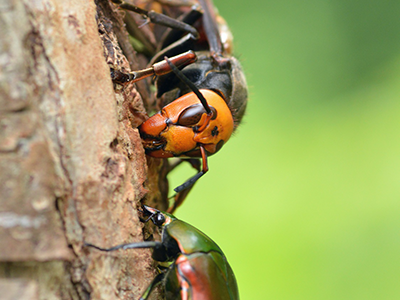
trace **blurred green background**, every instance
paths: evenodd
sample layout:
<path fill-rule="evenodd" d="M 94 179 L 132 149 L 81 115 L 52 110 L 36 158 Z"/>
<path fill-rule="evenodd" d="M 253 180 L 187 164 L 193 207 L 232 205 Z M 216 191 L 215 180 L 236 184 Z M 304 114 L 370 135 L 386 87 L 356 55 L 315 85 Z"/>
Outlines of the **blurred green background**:
<path fill-rule="evenodd" d="M 400 1 L 343 1 L 298 1 L 214 0 L 219 12 L 229 23 L 235 39 L 235 53 L 240 59 L 246 72 L 250 94 L 247 115 L 237 132 L 220 152 L 209 159 L 210 171 L 198 183 L 176 215 L 202 230 L 215 240 L 225 252 L 236 274 L 242 299 L 336 299 L 400 299 L 400 63 Z M 171 175 L 171 187 L 177 186 L 194 173 L 188 166 L 183 166 Z"/>

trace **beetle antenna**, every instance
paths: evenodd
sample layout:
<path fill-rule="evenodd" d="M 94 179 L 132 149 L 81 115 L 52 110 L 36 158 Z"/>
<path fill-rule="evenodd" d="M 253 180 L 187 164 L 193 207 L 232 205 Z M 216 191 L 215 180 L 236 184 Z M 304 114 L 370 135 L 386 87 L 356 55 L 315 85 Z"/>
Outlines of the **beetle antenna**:
<path fill-rule="evenodd" d="M 209 116 L 212 112 L 205 98 L 194 84 L 194 83 L 187 78 L 169 59 L 165 55 L 164 59 L 166 60 L 174 74 L 192 90 L 196 95 L 202 104 L 206 111 Z"/>

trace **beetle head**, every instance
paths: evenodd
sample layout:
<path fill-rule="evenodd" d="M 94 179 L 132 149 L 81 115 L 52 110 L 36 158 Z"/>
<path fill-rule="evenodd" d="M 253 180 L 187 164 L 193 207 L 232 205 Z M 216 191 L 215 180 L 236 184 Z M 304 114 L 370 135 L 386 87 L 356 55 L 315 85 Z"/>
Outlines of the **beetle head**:
<path fill-rule="evenodd" d="M 144 220 L 144 222 L 148 222 L 150 220 L 158 227 L 163 227 L 167 225 L 172 222 L 172 220 L 176 218 L 172 215 L 164 212 L 162 212 L 154 208 L 148 207 L 150 206 L 143 205 L 143 214 L 147 216 L 147 219 Z"/>

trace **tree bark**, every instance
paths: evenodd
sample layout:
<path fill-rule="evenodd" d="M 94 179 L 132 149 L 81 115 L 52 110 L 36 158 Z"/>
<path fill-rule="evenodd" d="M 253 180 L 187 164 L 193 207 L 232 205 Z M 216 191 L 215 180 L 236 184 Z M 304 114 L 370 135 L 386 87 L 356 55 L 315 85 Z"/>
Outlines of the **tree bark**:
<path fill-rule="evenodd" d="M 138 299 L 156 273 L 149 249 L 105 253 L 85 247 L 83 243 L 88 242 L 104 247 L 143 240 L 143 225 L 139 220 L 137 209 L 145 196 L 148 204 L 165 210 L 167 187 L 165 176 L 161 176 L 166 167 L 162 160 L 146 160 L 137 127 L 147 116 L 142 99 L 148 106 L 152 103 L 147 83 L 121 85 L 113 85 L 110 76 L 110 66 L 122 70 L 138 69 L 142 65 L 128 41 L 121 15 L 105 0 L 92 1 L 30 0 L 0 0 L 0 207 L 0 299 Z M 158 299 L 161 295 L 155 294 L 152 299 Z"/>

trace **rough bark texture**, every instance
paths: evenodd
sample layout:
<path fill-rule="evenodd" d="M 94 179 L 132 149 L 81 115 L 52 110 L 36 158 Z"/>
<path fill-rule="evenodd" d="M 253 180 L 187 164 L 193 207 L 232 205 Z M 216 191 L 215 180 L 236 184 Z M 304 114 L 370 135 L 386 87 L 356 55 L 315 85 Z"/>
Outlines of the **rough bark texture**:
<path fill-rule="evenodd" d="M 145 196 L 149 204 L 165 209 L 166 182 L 158 174 L 166 169 L 162 160 L 146 160 L 137 127 L 146 117 L 142 96 L 150 104 L 148 85 L 145 81 L 138 85 L 138 92 L 133 84 L 123 86 L 113 85 L 110 76 L 110 66 L 124 70 L 140 68 L 140 61 L 131 47 L 119 12 L 115 12 L 108 2 L 45 0 L 0 0 L 0 299 L 137 299 L 156 273 L 150 250 L 119 251 L 107 254 L 83 246 L 84 241 L 105 247 L 143 240 L 143 224 L 139 221 L 137 209 Z M 146 189 L 144 183 L 149 173 Z M 155 293 L 153 300 L 160 296 Z"/>

